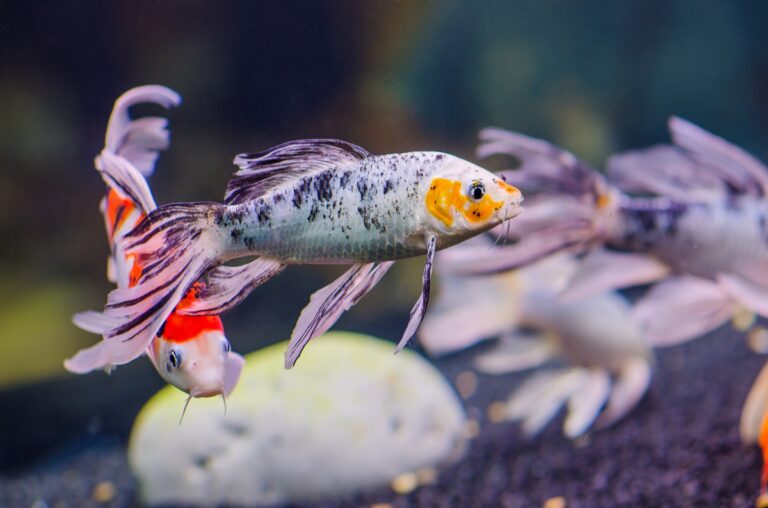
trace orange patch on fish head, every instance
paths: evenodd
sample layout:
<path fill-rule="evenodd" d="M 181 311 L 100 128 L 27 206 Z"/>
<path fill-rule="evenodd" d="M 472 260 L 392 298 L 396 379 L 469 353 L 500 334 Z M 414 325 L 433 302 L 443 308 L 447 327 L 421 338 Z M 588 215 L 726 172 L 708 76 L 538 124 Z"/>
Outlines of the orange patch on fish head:
<path fill-rule="evenodd" d="M 485 184 L 479 180 L 473 180 L 467 188 L 460 180 L 454 180 L 446 178 L 434 178 L 426 195 L 426 207 L 430 214 L 441 221 L 447 228 L 452 226 L 456 215 L 461 215 L 469 224 L 484 224 L 496 214 L 504 205 L 504 201 L 497 201 L 492 198 L 490 193 L 486 191 Z M 519 193 L 518 189 L 499 180 L 498 185 L 507 192 L 511 194 Z"/>

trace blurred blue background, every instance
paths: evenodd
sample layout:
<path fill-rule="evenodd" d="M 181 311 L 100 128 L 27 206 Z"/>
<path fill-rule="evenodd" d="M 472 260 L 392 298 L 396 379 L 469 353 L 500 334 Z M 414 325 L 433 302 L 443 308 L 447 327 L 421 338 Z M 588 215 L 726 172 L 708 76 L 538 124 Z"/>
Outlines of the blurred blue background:
<path fill-rule="evenodd" d="M 284 140 L 306 137 L 334 137 L 352 141 L 375 153 L 424 149 L 445 151 L 472 158 L 478 128 L 495 125 L 549 139 L 597 165 L 611 152 L 667 141 L 665 122 L 669 114 L 681 115 L 768 160 L 768 4 L 761 0 L 600 1 L 310 1 L 272 2 L 128 1 L 114 2 L 45 0 L 30 2 L 5 0 L 0 10 L 0 404 L 21 418 L 0 422 L 0 465 L 12 465 L 62 441 L 62 437 L 104 428 L 125 434 L 138 407 L 162 383 L 145 360 L 120 368 L 109 378 L 98 373 L 78 378 L 64 372 L 61 360 L 98 339 L 75 328 L 69 320 L 74 311 L 100 307 L 109 288 L 104 276 L 107 251 L 98 204 L 104 189 L 91 160 L 100 149 L 113 100 L 130 87 L 152 83 L 167 85 L 182 94 L 183 106 L 170 112 L 172 141 L 150 183 L 159 202 L 221 199 L 236 152 L 261 150 Z M 245 353 L 287 337 L 309 294 L 341 270 L 334 268 L 300 267 L 289 270 L 255 292 L 240 308 L 225 317 L 226 330 L 235 350 Z M 400 265 L 371 296 L 340 320 L 339 326 L 397 339 L 419 289 L 420 261 Z M 50 429 L 49 418 L 59 418 L 60 429 Z"/>

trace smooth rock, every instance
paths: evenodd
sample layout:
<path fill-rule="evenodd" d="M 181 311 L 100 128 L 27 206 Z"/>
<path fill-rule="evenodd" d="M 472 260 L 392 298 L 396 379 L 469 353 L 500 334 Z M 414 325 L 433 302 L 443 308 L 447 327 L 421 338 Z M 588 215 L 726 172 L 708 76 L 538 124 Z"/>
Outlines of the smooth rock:
<path fill-rule="evenodd" d="M 458 459 L 464 448 L 465 413 L 452 387 L 432 365 L 411 350 L 393 356 L 394 344 L 358 334 L 332 332 L 311 342 L 293 370 L 283 370 L 283 356 L 287 343 L 280 343 L 249 355 L 239 384 L 228 400 L 226 413 L 221 399 L 193 399 L 180 426 L 179 421 L 186 395 L 171 387 L 164 388 L 145 405 L 134 424 L 129 446 L 129 462 L 140 483 L 141 497 L 146 504 L 179 503 L 198 505 L 230 504 L 256 506 L 345 495 L 385 485 L 398 475 Z"/>

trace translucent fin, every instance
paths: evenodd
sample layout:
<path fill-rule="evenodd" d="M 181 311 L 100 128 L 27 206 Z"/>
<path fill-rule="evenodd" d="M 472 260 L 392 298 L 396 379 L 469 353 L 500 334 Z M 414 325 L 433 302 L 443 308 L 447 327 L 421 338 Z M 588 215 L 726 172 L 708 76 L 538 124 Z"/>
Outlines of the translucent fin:
<path fill-rule="evenodd" d="M 646 392 L 650 384 L 652 375 L 652 368 L 648 359 L 635 357 L 625 361 L 613 385 L 608 403 L 598 419 L 597 427 L 604 428 L 614 424 L 628 414 L 639 402 Z"/>
<path fill-rule="evenodd" d="M 114 289 L 109 295 L 107 304 L 101 318 L 103 323 L 109 323 L 109 329 L 103 331 L 105 347 L 110 349 L 111 363 L 124 364 L 139 356 L 151 341 L 164 321 L 179 302 L 189 286 L 203 275 L 216 261 L 215 256 L 218 246 L 215 239 L 207 234 L 208 218 L 216 205 L 208 203 L 188 203 L 162 206 L 154 211 L 127 236 L 122 241 L 126 253 L 138 256 L 142 261 L 143 270 L 136 287 Z"/>
<path fill-rule="evenodd" d="M 146 117 L 135 120 L 131 119 L 128 110 L 131 106 L 142 103 L 152 103 L 160 105 L 166 108 L 177 106 L 181 103 L 181 98 L 177 93 L 165 87 L 157 85 L 147 85 L 128 90 L 116 100 L 108 125 L 105 142 L 105 149 L 115 154 L 123 157 L 139 171 L 145 177 L 151 175 L 160 150 L 166 149 L 169 143 L 169 135 L 167 129 L 167 120 L 159 117 Z"/>
<path fill-rule="evenodd" d="M 669 121 L 669 127 L 671 135 L 675 144 L 688 150 L 692 156 L 700 165 L 700 174 L 708 173 L 717 175 L 727 183 L 729 189 L 758 197 L 766 197 L 768 193 L 768 168 L 754 157 L 742 149 L 711 133 L 687 121 L 677 117 L 671 117 Z"/>
<path fill-rule="evenodd" d="M 753 312 L 763 317 L 768 317 L 768 289 L 759 286 L 745 280 L 741 277 L 735 275 L 725 274 L 721 274 L 716 278 L 724 291 L 734 299 Z"/>
<path fill-rule="evenodd" d="M 715 282 L 692 276 L 678 276 L 656 284 L 636 303 L 631 312 L 631 318 L 637 322 L 650 345 L 657 347 L 671 346 L 685 342 L 717 328 L 728 320 L 734 312 L 734 303 Z"/>
<path fill-rule="evenodd" d="M 341 276 L 330 284 L 315 292 L 310 298 L 309 304 L 303 309 L 293 330 L 291 339 L 285 354 L 285 367 L 290 369 L 294 365 L 305 347 L 310 340 L 326 331 L 337 321 L 341 314 L 353 306 L 377 284 L 394 262 L 389 261 L 380 263 L 355 264 Z"/>
<path fill-rule="evenodd" d="M 435 257 L 437 240 L 436 236 L 431 236 L 427 241 L 426 261 L 422 278 L 422 290 L 419 298 L 411 310 L 408 324 L 403 335 L 395 349 L 395 353 L 401 351 L 416 332 L 424 317 L 428 306 L 430 295 L 432 269 Z"/>
<path fill-rule="evenodd" d="M 685 151 L 669 145 L 660 145 L 648 149 L 634 150 L 611 156 L 607 162 L 607 171 L 610 181 L 624 192 L 645 193 L 668 197 L 676 200 L 687 201 L 700 198 L 702 194 L 721 193 L 727 190 L 722 180 L 713 175 L 705 173 Z"/>
<path fill-rule="evenodd" d="M 600 293 L 629 286 L 650 283 L 667 277 L 671 271 L 666 265 L 650 255 L 630 253 L 618 253 L 599 248 L 589 253 L 579 264 L 577 269 L 560 296 L 563 301 L 573 301 Z"/>
<path fill-rule="evenodd" d="M 768 363 L 766 363 L 756 378 L 748 394 L 742 410 L 739 427 L 739 430 L 742 441 L 746 444 L 750 444 L 757 443 L 760 436 L 760 431 L 768 409 Z"/>
<path fill-rule="evenodd" d="M 570 438 L 575 438 L 586 432 L 599 413 L 608 398 L 611 387 L 611 382 L 608 373 L 603 370 L 591 370 L 584 373 L 583 383 L 579 390 L 574 392 L 568 400 L 568 412 L 563 426 L 564 434 Z"/>
<path fill-rule="evenodd" d="M 287 142 L 259 153 L 244 153 L 236 156 L 233 163 L 239 167 L 234 178 L 227 184 L 226 204 L 238 204 L 254 199 L 274 187 L 322 171 L 333 169 L 340 170 L 347 166 L 354 165 L 370 155 L 366 150 L 354 144 L 334 139 L 308 139 Z"/>
<path fill-rule="evenodd" d="M 547 339 L 544 334 L 535 336 L 514 334 L 506 334 L 501 338 L 496 346 L 488 351 L 477 355 L 474 360 L 474 366 L 480 371 L 487 374 L 501 374 L 521 371 L 540 366 L 555 357 L 555 351 L 552 346 L 553 342 Z"/>
<path fill-rule="evenodd" d="M 235 307 L 247 297 L 251 291 L 284 270 L 286 265 L 276 260 L 265 258 L 259 258 L 244 265 L 234 267 L 226 266 L 219 266 L 210 271 L 207 276 L 207 283 L 201 287 L 193 302 L 179 309 L 179 313 L 185 315 L 206 315 L 223 313 Z"/>
<path fill-rule="evenodd" d="M 96 167 L 106 184 L 117 191 L 122 195 L 131 199 L 141 210 L 145 215 L 157 207 L 155 201 L 144 177 L 138 170 L 125 159 L 104 150 L 95 160 Z"/>
<path fill-rule="evenodd" d="M 108 369 L 114 365 L 114 351 L 110 344 L 102 341 L 90 347 L 80 350 L 73 357 L 69 358 L 64 361 L 64 367 L 70 372 L 77 374 L 84 374 L 96 370 Z"/>
<path fill-rule="evenodd" d="M 530 437 L 538 434 L 562 408 L 568 399 L 576 392 L 581 389 L 586 379 L 586 372 L 582 369 L 570 369 L 552 380 L 542 391 L 529 409 L 523 420 L 522 428 L 525 435 Z"/>
<path fill-rule="evenodd" d="M 578 196 L 593 195 L 606 186 L 604 180 L 599 174 L 572 154 L 546 141 L 497 128 L 487 128 L 480 131 L 479 136 L 480 141 L 477 151 L 478 157 L 483 158 L 496 154 L 508 154 L 520 160 L 521 164 L 519 169 L 504 173 L 509 182 L 532 193 L 542 191 Z"/>
<path fill-rule="evenodd" d="M 236 386 L 245 363 L 244 358 L 238 354 L 230 351 L 227 355 L 227 359 L 225 360 L 224 375 L 224 395 L 228 396 Z"/>
<path fill-rule="evenodd" d="M 509 420 L 519 420 L 524 418 L 553 382 L 569 371 L 566 369 L 559 369 L 555 370 L 545 370 L 536 372 L 526 378 L 515 390 L 510 397 L 506 405 L 506 415 Z"/>

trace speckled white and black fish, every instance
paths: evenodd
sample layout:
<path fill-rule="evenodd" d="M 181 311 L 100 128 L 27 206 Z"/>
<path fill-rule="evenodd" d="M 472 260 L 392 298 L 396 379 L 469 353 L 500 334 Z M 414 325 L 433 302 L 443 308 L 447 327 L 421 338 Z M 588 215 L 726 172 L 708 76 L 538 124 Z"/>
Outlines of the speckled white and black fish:
<path fill-rule="evenodd" d="M 497 129 L 483 130 L 479 155 L 510 154 L 522 160 L 522 169 L 505 173 L 509 181 L 526 189 L 528 199 L 525 216 L 509 225 L 510 238 L 518 243 L 491 253 L 467 253 L 466 271 L 477 273 L 498 272 L 522 266 L 557 251 L 588 252 L 562 297 L 576 298 L 610 289 L 639 284 L 656 283 L 635 306 L 632 314 L 641 323 L 646 336 L 654 345 L 670 345 L 690 339 L 717 327 L 745 308 L 762 316 L 768 315 L 768 169 L 745 151 L 682 119 L 672 118 L 669 125 L 674 143 L 620 154 L 609 159 L 607 179 L 570 154 L 544 141 Z M 642 193 L 644 197 L 632 197 L 630 193 Z"/>
<path fill-rule="evenodd" d="M 240 302 L 253 288 L 289 264 L 351 264 L 351 268 L 337 280 L 314 294 L 296 324 L 286 356 L 286 366 L 292 366 L 309 340 L 327 330 L 345 310 L 352 306 L 376 284 L 396 259 L 427 254 L 422 293 L 414 308 L 398 348 L 402 348 L 415 331 L 427 308 L 432 261 L 435 251 L 481 233 L 520 213 L 521 192 L 495 175 L 467 161 L 445 153 L 419 152 L 374 156 L 356 145 L 338 140 L 309 139 L 285 143 L 261 153 L 237 155 L 234 162 L 240 169 L 228 186 L 225 203 L 181 203 L 158 207 L 126 237 L 119 246 L 127 253 L 138 256 L 145 268 L 136 286 L 111 292 L 103 313 L 96 313 L 93 320 L 102 323 L 101 333 L 114 350 L 115 357 L 127 361 L 139 354 L 188 287 L 208 272 L 208 285 L 198 301 L 184 311 L 188 314 L 223 312 Z M 257 260 L 239 267 L 219 266 L 230 259 L 258 256 Z"/>

